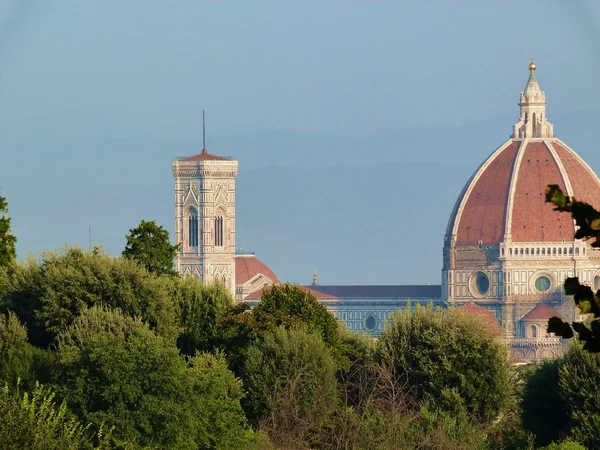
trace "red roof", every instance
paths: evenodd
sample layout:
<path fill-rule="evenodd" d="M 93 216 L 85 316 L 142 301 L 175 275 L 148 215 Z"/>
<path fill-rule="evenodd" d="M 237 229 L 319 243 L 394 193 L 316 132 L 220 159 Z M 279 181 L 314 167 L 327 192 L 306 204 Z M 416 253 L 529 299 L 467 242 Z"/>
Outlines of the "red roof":
<path fill-rule="evenodd" d="M 231 159 L 210 154 L 206 149 L 203 149 L 201 153 L 199 154 L 188 157 L 182 158 L 181 161 L 230 161 Z"/>
<path fill-rule="evenodd" d="M 539 303 L 535 307 L 520 319 L 523 321 L 546 321 L 552 317 L 556 317 L 561 318 L 561 314 L 556 310 L 543 303 Z"/>
<path fill-rule="evenodd" d="M 316 291 L 308 287 L 300 286 L 301 289 L 308 293 L 312 294 L 318 300 L 337 299 L 338 297 Z M 260 300 L 263 293 L 265 289 L 269 289 L 271 287 L 264 287 L 259 290 L 247 296 L 244 300 Z"/>
<path fill-rule="evenodd" d="M 476 318 L 484 324 L 487 329 L 489 334 L 495 336 L 500 335 L 502 330 L 500 325 L 494 313 L 489 309 L 474 303 L 468 303 L 459 307 L 458 310 L 467 314 L 471 315 Z"/>
<path fill-rule="evenodd" d="M 512 242 L 559 242 L 563 240 L 572 241 L 574 233 L 573 221 L 569 215 L 555 212 L 551 204 L 545 202 L 545 189 L 550 184 L 558 184 L 563 191 L 568 191 L 565 186 L 570 185 L 573 197 L 600 207 L 600 182 L 595 174 L 576 153 L 557 139 L 537 140 L 533 141 L 514 139 L 508 141 L 479 168 L 465 187 L 457 202 L 448 227 L 448 233 L 456 234 L 456 245 L 494 245 L 503 241 L 509 224 Z"/>
<path fill-rule="evenodd" d="M 235 281 L 237 285 L 245 283 L 256 276 L 257 274 L 261 273 L 275 283 L 280 283 L 277 277 L 270 268 L 253 255 L 237 255 L 235 259 L 235 265 L 236 275 Z"/>

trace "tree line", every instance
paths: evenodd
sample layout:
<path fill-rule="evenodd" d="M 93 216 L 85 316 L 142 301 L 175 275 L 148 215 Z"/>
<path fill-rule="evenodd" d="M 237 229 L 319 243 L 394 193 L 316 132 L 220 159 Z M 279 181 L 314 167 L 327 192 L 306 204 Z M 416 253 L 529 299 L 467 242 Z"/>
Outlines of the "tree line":
<path fill-rule="evenodd" d="M 574 342 L 562 359 L 521 369 L 507 364 L 507 349 L 476 319 L 461 310 L 415 305 L 393 315 L 378 340 L 346 329 L 307 289 L 289 283 L 266 288 L 258 305 L 236 304 L 222 284 L 204 284 L 194 278 L 182 278 L 172 270 L 172 260 L 177 250 L 162 227 L 146 220 L 130 231 L 122 257 L 110 257 L 100 247 L 89 251 L 70 246 L 17 261 L 6 200 L 0 197 L 0 422 L 0 448 L 57 449 L 530 449 L 578 450 L 600 448 L 597 439 L 600 411 L 597 388 L 600 359 Z"/>

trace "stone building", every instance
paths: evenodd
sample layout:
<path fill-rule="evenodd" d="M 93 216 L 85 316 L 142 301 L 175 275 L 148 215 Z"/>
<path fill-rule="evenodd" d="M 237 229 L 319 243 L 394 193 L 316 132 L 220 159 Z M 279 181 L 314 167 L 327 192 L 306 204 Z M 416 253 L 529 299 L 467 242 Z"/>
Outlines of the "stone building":
<path fill-rule="evenodd" d="M 513 359 L 536 359 L 555 356 L 561 349 L 561 339 L 546 334 L 544 324 L 560 308 L 567 314 L 571 300 L 563 298 L 563 280 L 575 275 L 596 289 L 600 287 L 600 250 L 593 249 L 585 242 L 574 239 L 575 227 L 570 215 L 553 212 L 553 206 L 545 201 L 545 188 L 551 184 L 558 184 L 563 191 L 579 200 L 600 206 L 600 182 L 590 167 L 566 144 L 556 137 L 546 114 L 546 97 L 536 79 L 536 66 L 532 62 L 526 87 L 520 98 L 520 118 L 513 128 L 512 136 L 492 153 L 476 171 L 465 186 L 456 203 L 448 224 L 443 250 L 442 301 L 450 305 L 473 303 L 486 307 L 495 314 L 501 326 L 503 338 L 513 349 Z"/>
<path fill-rule="evenodd" d="M 449 221 L 443 244 L 442 284 L 433 286 L 342 286 L 320 285 L 315 274 L 312 286 L 303 287 L 352 329 L 378 335 L 391 313 L 406 306 L 429 303 L 461 308 L 486 324 L 494 336 L 498 336 L 510 347 L 512 360 L 523 361 L 554 357 L 561 351 L 562 339 L 546 334 L 545 324 L 552 315 L 573 320 L 575 313 L 571 300 L 564 298 L 562 287 L 565 278 L 576 275 L 595 289 L 600 289 L 600 250 L 593 249 L 585 242 L 574 239 L 574 223 L 567 214 L 558 214 L 545 200 L 545 190 L 548 184 L 558 184 L 567 194 L 600 208 L 600 182 L 590 167 L 570 148 L 556 137 L 546 115 L 546 97 L 536 78 L 536 66 L 532 62 L 525 90 L 520 94 L 520 118 L 512 129 L 512 136 L 492 153 L 475 172 L 459 196 Z M 177 260 L 177 267 L 181 274 L 198 276 L 205 281 L 217 281 L 225 284 L 236 300 L 256 304 L 265 287 L 280 282 L 274 272 L 253 254 L 235 250 L 235 181 L 238 165 L 236 160 L 211 155 L 204 148 L 200 154 L 175 160 L 172 165 L 175 182 L 175 242 L 182 245 Z"/>

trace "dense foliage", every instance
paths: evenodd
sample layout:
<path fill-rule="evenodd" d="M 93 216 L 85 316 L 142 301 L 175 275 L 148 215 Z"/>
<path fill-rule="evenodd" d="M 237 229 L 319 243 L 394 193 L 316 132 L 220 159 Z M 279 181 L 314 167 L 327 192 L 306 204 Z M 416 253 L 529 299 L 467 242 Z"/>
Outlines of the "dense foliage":
<path fill-rule="evenodd" d="M 377 341 L 344 328 L 307 289 L 289 283 L 264 289 L 259 305 L 236 304 L 222 284 L 203 284 L 196 279 L 165 275 L 130 257 L 111 258 L 100 249 L 89 251 L 67 247 L 0 269 L 0 384 L 6 386 L 0 399 L 0 444 L 16 447 L 62 449 L 80 448 L 157 449 L 400 449 L 489 450 L 534 449 L 534 444 L 558 450 L 580 450 L 579 441 L 594 450 L 600 414 L 595 388 L 600 370 L 595 356 L 573 347 L 561 360 L 524 371 L 523 384 L 505 362 L 506 351 L 474 318 L 459 311 L 419 307 L 397 312 Z"/>
<path fill-rule="evenodd" d="M 458 310 L 435 310 L 431 307 L 417 306 L 415 310 L 398 311 L 391 319 L 381 338 L 377 357 L 393 373 L 398 382 L 406 383 L 419 400 L 427 401 L 437 410 L 480 423 L 489 423 L 495 420 L 505 409 L 510 397 L 509 371 L 505 351 L 499 343 L 488 335 L 484 326 Z"/>
<path fill-rule="evenodd" d="M 0 267 L 9 267 L 13 264 L 16 257 L 16 250 L 15 245 L 17 240 L 15 236 L 10 233 L 10 218 L 8 215 L 8 204 L 5 197 L 0 196 Z"/>
<path fill-rule="evenodd" d="M 0 448 L 7 449 L 50 450 L 63 450 L 110 449 L 110 430 L 106 434 L 103 428 L 97 430 L 96 437 L 92 435 L 88 427 L 81 425 L 69 412 L 64 402 L 57 406 L 55 400 L 55 394 L 49 389 L 36 384 L 31 391 L 21 394 L 18 390 L 13 393 L 6 384 L 0 391 Z M 93 444 L 93 436 L 100 442 L 97 446 Z"/>
<path fill-rule="evenodd" d="M 122 255 L 137 262 L 150 272 L 159 275 L 177 275 L 173 268 L 173 262 L 178 250 L 178 246 L 171 245 L 168 232 L 162 226 L 158 226 L 155 221 L 148 221 L 142 220 L 138 226 L 130 230 L 130 234 L 126 235 L 127 243 Z"/>
<path fill-rule="evenodd" d="M 256 423 L 269 430 L 274 442 L 293 447 L 302 447 L 309 439 L 309 433 L 317 431 L 319 427 L 335 409 L 337 397 L 336 365 L 320 335 L 302 330 L 288 330 L 280 326 L 273 332 L 258 341 L 249 348 L 246 357 L 243 377 L 248 390 L 248 407 L 249 417 Z"/>

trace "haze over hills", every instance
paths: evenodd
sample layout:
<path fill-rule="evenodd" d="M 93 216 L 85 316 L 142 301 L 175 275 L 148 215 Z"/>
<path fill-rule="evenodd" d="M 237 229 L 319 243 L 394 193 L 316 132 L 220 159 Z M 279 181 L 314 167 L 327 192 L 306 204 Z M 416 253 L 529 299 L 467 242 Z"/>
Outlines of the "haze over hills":
<path fill-rule="evenodd" d="M 256 253 L 281 279 L 308 283 L 316 267 L 322 284 L 387 284 L 438 283 L 441 266 L 441 247 L 447 220 L 458 193 L 477 166 L 508 137 L 515 117 L 503 117 L 463 126 L 408 129 L 386 134 L 344 136 L 279 132 L 208 136 L 207 146 L 212 153 L 234 157 L 240 162 L 237 190 L 237 246 Z M 104 245 L 112 255 L 121 253 L 125 233 L 142 219 L 154 219 L 173 231 L 173 182 L 169 163 L 173 158 L 200 152 L 202 141 L 137 136 L 110 123 L 78 117 L 55 117 L 31 122 L 0 123 L 0 144 L 4 150 L 0 174 L 0 191 L 8 198 L 20 256 L 67 243 L 88 246 L 88 226 L 92 224 L 94 242 Z M 560 138 L 576 150 L 596 170 L 600 169 L 596 127 L 600 120 L 600 111 L 549 116 Z"/>

